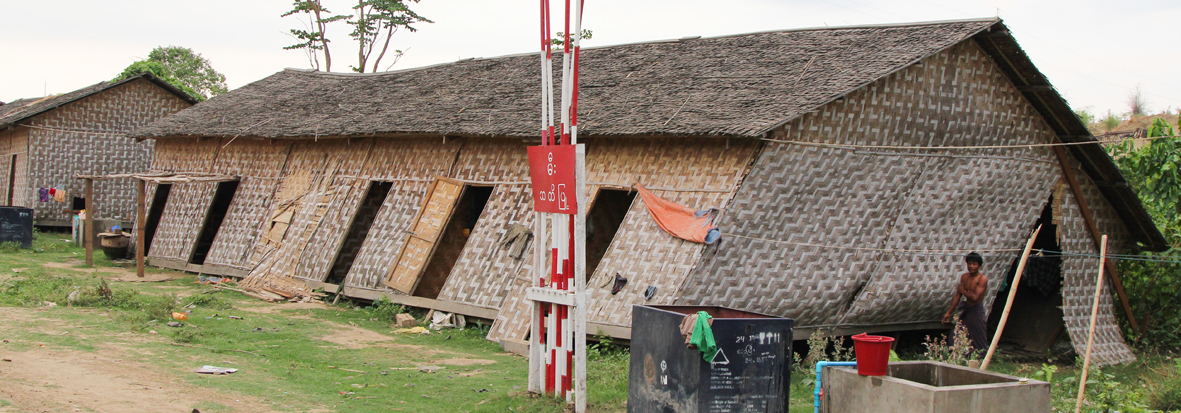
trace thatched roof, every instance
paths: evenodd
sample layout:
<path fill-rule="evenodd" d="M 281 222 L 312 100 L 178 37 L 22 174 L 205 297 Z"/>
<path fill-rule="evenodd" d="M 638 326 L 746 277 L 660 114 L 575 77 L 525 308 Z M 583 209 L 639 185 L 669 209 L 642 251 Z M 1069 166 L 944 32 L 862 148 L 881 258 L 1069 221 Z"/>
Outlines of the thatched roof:
<path fill-rule="evenodd" d="M 781 31 L 708 38 L 694 38 L 583 49 L 579 117 L 581 135 L 649 135 L 654 134 L 757 137 L 840 96 L 992 27 L 999 19 Z M 233 136 L 241 134 L 272 138 L 303 138 L 408 133 L 528 137 L 540 134 L 539 58 L 534 54 L 459 61 L 454 63 L 368 75 L 325 73 L 288 69 L 212 99 L 135 131 L 132 136 L 142 138 L 177 136 Z"/>
<path fill-rule="evenodd" d="M 21 121 L 92 95 L 141 78 L 147 79 L 190 103 L 197 103 L 197 100 L 164 81 L 150 74 L 146 73 L 116 82 L 105 81 L 64 94 L 40 98 L 31 98 L 19 99 L 4 105 L 0 106 L 0 127 L 9 126 Z"/>

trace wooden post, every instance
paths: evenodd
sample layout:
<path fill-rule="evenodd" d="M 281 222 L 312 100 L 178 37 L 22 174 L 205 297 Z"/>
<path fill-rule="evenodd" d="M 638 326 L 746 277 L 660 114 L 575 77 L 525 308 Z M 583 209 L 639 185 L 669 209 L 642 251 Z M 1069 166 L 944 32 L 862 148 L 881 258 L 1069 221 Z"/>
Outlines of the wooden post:
<path fill-rule="evenodd" d="M 983 361 L 979 369 L 987 370 L 991 360 L 998 345 L 1008 318 L 1016 293 L 1020 281 L 1026 264 L 1033 245 L 1041 229 L 1040 224 L 1033 232 L 1027 242 L 1015 274 L 1014 279 L 1010 286 L 1010 291 L 1002 314 L 991 344 Z"/>
<path fill-rule="evenodd" d="M 1057 155 L 1063 174 L 1067 180 L 1084 219 L 1095 243 L 1097 248 L 1104 248 L 1099 245 L 1101 236 L 1096 223 L 1085 199 L 1073 170 L 1070 166 L 1069 158 L 1062 146 L 1058 145 L 1052 147 Z M 1138 334 L 1143 334 L 1134 315 L 1113 262 L 1105 260 L 1106 269 L 1131 325 L 1132 329 Z"/>
<path fill-rule="evenodd" d="M 146 184 L 144 180 L 136 178 L 137 201 L 136 238 L 136 271 L 137 277 L 145 277 L 145 239 L 146 211 L 145 188 Z"/>
<path fill-rule="evenodd" d="M 85 178 L 84 208 L 86 217 L 84 226 L 85 263 L 89 266 L 93 266 L 93 254 L 94 220 L 95 212 L 93 208 L 93 178 Z"/>
<path fill-rule="evenodd" d="M 1092 352 L 1093 340 L 1097 322 L 1098 308 L 1102 290 L 1107 241 L 1107 236 L 1103 234 L 1100 249 L 1100 261 L 1095 294 L 1094 297 L 1087 344 L 1083 368 L 1081 375 L 1076 405 L 1075 413 L 1080 413 L 1085 394 L 1085 386 L 1087 379 L 1089 366 Z"/>

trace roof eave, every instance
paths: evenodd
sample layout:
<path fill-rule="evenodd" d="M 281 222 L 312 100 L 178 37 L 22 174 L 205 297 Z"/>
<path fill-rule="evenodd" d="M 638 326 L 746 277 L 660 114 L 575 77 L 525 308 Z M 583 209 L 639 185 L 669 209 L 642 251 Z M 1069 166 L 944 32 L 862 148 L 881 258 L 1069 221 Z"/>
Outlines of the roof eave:
<path fill-rule="evenodd" d="M 1066 148 L 1081 164 L 1084 171 L 1115 210 L 1136 241 L 1145 249 L 1158 252 L 1168 250 L 1170 246 L 1155 224 L 1139 198 L 1112 159 L 1073 111 L 1065 100 L 1036 67 L 1002 22 L 997 21 L 988 31 L 976 34 L 972 38 L 994 61 L 1005 75 L 1044 119 L 1061 141 L 1066 143 L 1095 142 L 1087 145 L 1071 145 Z"/>

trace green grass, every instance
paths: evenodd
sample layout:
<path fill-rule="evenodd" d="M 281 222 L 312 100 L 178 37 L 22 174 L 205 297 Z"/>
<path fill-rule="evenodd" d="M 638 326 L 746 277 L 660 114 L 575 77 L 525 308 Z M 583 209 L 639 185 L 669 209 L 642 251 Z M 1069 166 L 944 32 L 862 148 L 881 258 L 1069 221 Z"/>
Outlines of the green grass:
<path fill-rule="evenodd" d="M 37 233 L 33 249 L 9 251 L 0 246 L 0 306 L 38 308 L 28 319 L 5 320 L 6 351 L 27 352 L 44 345 L 61 351 L 98 352 L 118 348 L 130 356 L 178 379 L 178 386 L 211 389 L 219 393 L 253 397 L 277 411 L 355 411 L 472 412 L 497 411 L 562 412 L 569 409 L 563 401 L 527 394 L 527 359 L 502 352 L 497 345 L 484 339 L 488 326 L 470 324 L 468 330 L 452 330 L 421 336 L 392 334 L 394 316 L 405 309 L 389 302 L 358 308 L 346 299 L 339 306 L 311 309 L 267 303 L 233 292 L 194 283 L 195 275 L 164 282 L 144 283 L 109 282 L 115 275 L 81 265 L 83 250 L 61 240 L 62 235 Z M 1137 411 L 1135 407 L 1181 399 L 1181 369 L 1168 355 L 1142 355 L 1139 363 L 1100 370 L 1113 376 L 1089 387 L 1088 400 L 1124 406 L 1123 411 Z M 588 353 L 588 403 L 592 412 L 626 412 L 629 352 L 606 343 L 593 345 Z M 1079 368 L 1060 365 L 1052 381 L 1055 410 L 1072 412 Z M 793 370 L 790 389 L 790 413 L 812 412 L 812 375 Z M 1044 380 L 1043 366 L 1000 362 L 993 363 L 992 371 Z M 226 376 L 196 375 L 191 371 L 205 364 L 238 368 L 240 372 Z M 244 408 L 208 401 L 192 406 L 203 412 L 234 412 Z M 190 311 L 184 327 L 166 327 L 172 311 Z M 369 342 L 331 340 L 344 334 L 386 340 Z M 118 266 L 97 252 L 96 267 Z M 456 364 L 455 359 L 487 360 L 482 364 Z M 419 366 L 445 367 L 433 373 L 419 372 Z M 423 312 L 410 311 L 421 319 Z M 0 400 L 0 407 L 13 404 Z M 153 274 L 168 270 L 150 269 Z"/>

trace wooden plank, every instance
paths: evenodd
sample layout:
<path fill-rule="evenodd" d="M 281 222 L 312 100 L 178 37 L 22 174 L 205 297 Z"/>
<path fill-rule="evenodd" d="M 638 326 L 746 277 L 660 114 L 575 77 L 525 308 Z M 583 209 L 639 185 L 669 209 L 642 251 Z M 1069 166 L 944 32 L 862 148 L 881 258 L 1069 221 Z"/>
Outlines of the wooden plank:
<path fill-rule="evenodd" d="M 495 319 L 499 310 L 453 302 L 443 301 L 374 290 L 357 288 L 345 286 L 342 293 L 348 297 L 372 300 L 376 300 L 384 297 L 392 302 L 409 306 L 459 314 L 489 320 Z"/>
<path fill-rule="evenodd" d="M 1069 184 L 1077 204 L 1095 243 L 1097 249 L 1101 249 L 1101 235 L 1083 193 L 1065 150 L 1062 146 L 1052 146 L 1057 157 L 1062 171 Z M 1133 330 L 1138 334 L 1143 334 L 1133 313 L 1114 263 L 1110 260 L 1105 260 L 1105 268 L 1120 300 L 1126 315 Z"/>
<path fill-rule="evenodd" d="M 145 181 L 136 178 L 137 200 L 136 240 L 136 251 L 135 255 L 136 263 L 136 271 L 137 277 L 145 277 L 145 258 L 144 254 L 145 242 L 146 209 L 145 190 Z"/>
<path fill-rule="evenodd" d="M 432 185 L 403 245 L 386 281 L 387 287 L 411 295 L 437 246 L 439 238 L 454 212 L 456 206 L 464 191 L 465 185 L 460 181 L 439 177 Z"/>
<path fill-rule="evenodd" d="M 93 253 L 94 221 L 95 212 L 93 208 L 93 179 L 87 178 L 85 181 L 85 187 L 84 200 L 86 212 L 86 220 L 84 228 L 85 261 L 87 266 L 93 266 Z"/>

